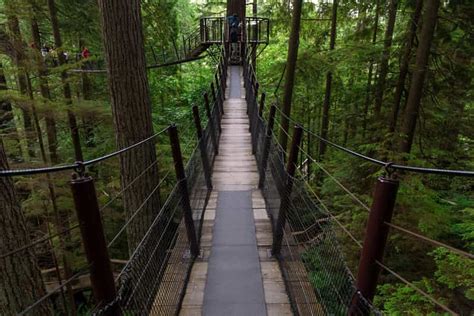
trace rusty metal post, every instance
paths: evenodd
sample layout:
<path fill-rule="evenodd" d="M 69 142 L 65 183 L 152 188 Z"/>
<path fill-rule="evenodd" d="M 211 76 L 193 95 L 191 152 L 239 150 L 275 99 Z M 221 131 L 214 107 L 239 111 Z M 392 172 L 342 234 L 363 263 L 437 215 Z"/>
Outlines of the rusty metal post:
<path fill-rule="evenodd" d="M 97 304 L 102 307 L 113 301 L 116 295 L 115 283 L 106 241 L 105 237 L 98 203 L 93 179 L 89 176 L 79 176 L 74 173 L 71 183 L 70 183 L 83 243 L 88 263 L 90 264 L 90 276 L 94 298 Z M 111 308 L 106 315 L 115 315 L 119 312 L 115 308 Z"/>
<path fill-rule="evenodd" d="M 225 93 L 223 90 L 222 84 L 219 80 L 218 75 L 219 74 L 215 73 L 215 78 L 217 93 L 218 99 L 218 103 L 220 107 L 222 115 L 224 115 L 224 98 L 223 94 Z"/>
<path fill-rule="evenodd" d="M 252 136 L 251 141 L 252 139 L 252 154 L 256 154 L 258 135 L 258 121 L 259 117 L 258 112 L 258 97 L 259 83 L 257 82 L 255 83 L 255 87 L 254 94 L 252 100 L 252 108 L 251 115 L 252 113 L 251 124 L 251 128 Z"/>
<path fill-rule="evenodd" d="M 285 190 L 281 196 L 280 207 L 277 221 L 275 231 L 272 248 L 272 255 L 279 255 L 281 250 L 283 236 L 287 218 L 287 213 L 290 205 L 291 193 L 293 185 L 293 181 L 296 170 L 297 158 L 298 160 L 299 147 L 301 142 L 303 129 L 299 126 L 295 126 L 293 138 L 291 148 L 287 165 L 287 177 L 286 181 Z"/>
<path fill-rule="evenodd" d="M 207 150 L 205 142 L 204 144 L 203 134 L 199 110 L 197 106 L 193 106 L 192 110 L 197 133 L 197 137 L 199 144 L 201 154 L 201 158 L 203 165 L 204 174 L 206 181 L 207 188 L 210 190 L 212 189 L 211 170 L 210 163 L 207 154 Z"/>
<path fill-rule="evenodd" d="M 188 190 L 187 183 L 179 140 L 177 127 L 174 124 L 169 127 L 169 134 L 171 147 L 173 156 L 174 164 L 176 175 L 181 194 L 181 202 L 183 209 L 184 217 L 188 240 L 190 244 L 190 250 L 191 254 L 195 257 L 199 255 L 199 246 L 197 240 L 196 232 L 193 219 Z"/>
<path fill-rule="evenodd" d="M 268 123 L 266 129 L 265 141 L 264 141 L 262 157 L 260 162 L 259 179 L 259 187 L 261 190 L 264 186 L 266 173 L 266 170 L 272 137 L 275 117 L 276 111 L 276 106 L 272 105 L 270 109 Z"/>
<path fill-rule="evenodd" d="M 220 132 L 221 128 L 219 120 L 215 122 L 211 112 L 209 101 L 209 97 L 207 92 L 203 93 L 205 107 L 207 118 L 208 116 L 208 121 L 211 127 L 210 130 L 211 136 L 211 140 L 213 144 L 215 155 L 218 155 L 218 143 L 215 128 L 217 127 Z"/>
<path fill-rule="evenodd" d="M 259 117 L 263 117 L 264 108 L 266 99 L 266 94 L 264 91 L 261 95 L 259 107 Z"/>
<path fill-rule="evenodd" d="M 373 201 L 369 215 L 363 247 L 359 264 L 357 279 L 357 288 L 365 299 L 372 301 L 375 294 L 377 283 L 381 268 L 376 262 L 382 262 L 386 243 L 389 231 L 389 227 L 385 223 L 390 222 L 392 217 L 398 189 L 400 181 L 384 177 L 379 177 L 376 184 Z"/>
<path fill-rule="evenodd" d="M 258 81 L 255 85 L 255 89 L 253 85 L 250 88 L 250 100 L 249 98 L 247 102 L 248 102 L 249 126 L 249 132 L 253 132 L 254 130 L 254 121 L 256 114 L 257 116 L 258 110 L 256 108 L 257 94 L 256 96 L 255 92 L 258 88 Z"/>
<path fill-rule="evenodd" d="M 226 88 L 227 86 L 227 61 L 225 49 L 223 49 L 222 52 L 222 58 L 221 56 L 222 62 L 222 64 L 223 80 Z"/>

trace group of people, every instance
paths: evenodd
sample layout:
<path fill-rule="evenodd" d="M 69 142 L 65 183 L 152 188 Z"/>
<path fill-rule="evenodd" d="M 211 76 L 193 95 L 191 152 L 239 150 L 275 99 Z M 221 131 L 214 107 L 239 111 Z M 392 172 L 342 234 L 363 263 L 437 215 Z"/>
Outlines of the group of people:
<path fill-rule="evenodd" d="M 54 67 L 59 65 L 59 53 L 57 48 L 53 44 L 51 47 L 44 43 L 40 50 L 42 56 L 46 63 Z M 76 61 L 85 60 L 91 58 L 91 53 L 87 47 L 83 47 L 81 51 L 76 54 Z M 68 51 L 62 51 L 63 56 L 66 63 L 70 62 L 70 55 Z M 33 43 L 29 46 L 33 49 L 37 49 L 36 45 Z"/>

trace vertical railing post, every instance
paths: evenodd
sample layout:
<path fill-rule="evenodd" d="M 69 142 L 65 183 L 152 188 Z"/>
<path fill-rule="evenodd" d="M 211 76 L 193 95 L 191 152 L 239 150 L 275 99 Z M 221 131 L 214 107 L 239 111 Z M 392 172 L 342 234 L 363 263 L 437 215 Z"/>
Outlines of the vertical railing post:
<path fill-rule="evenodd" d="M 218 155 L 218 145 L 216 133 L 215 128 L 219 129 L 220 132 L 221 128 L 219 120 L 217 117 L 217 122 L 215 122 L 211 112 L 208 93 L 206 91 L 203 95 L 206 113 L 209 123 L 211 127 L 210 130 L 211 136 L 211 140 L 213 144 L 215 155 Z"/>
<path fill-rule="evenodd" d="M 207 188 L 210 190 L 212 189 L 211 170 L 210 164 L 207 153 L 207 147 L 205 141 L 204 143 L 201 121 L 199 112 L 199 108 L 197 106 L 193 106 L 192 110 L 197 133 L 197 137 L 199 144 L 201 154 L 201 158 L 203 166 L 204 174 L 206 181 Z"/>
<path fill-rule="evenodd" d="M 196 232 L 193 219 L 191 206 L 187 183 L 179 140 L 177 127 L 174 124 L 169 127 L 169 134 L 171 147 L 173 156 L 174 164 L 176 175 L 181 195 L 181 202 L 183 209 L 184 217 L 188 240 L 190 244 L 190 249 L 191 255 L 195 257 L 199 255 L 199 246 L 197 240 Z"/>
<path fill-rule="evenodd" d="M 360 259 L 357 280 L 357 288 L 365 299 L 372 301 L 376 291 L 377 283 L 381 268 L 377 262 L 382 263 L 384 252 L 389 231 L 389 227 L 385 223 L 391 222 L 398 189 L 399 185 L 399 181 L 383 176 L 378 178 L 375 188 L 373 201 L 369 215 L 363 247 Z"/>
<path fill-rule="evenodd" d="M 220 103 L 216 94 L 216 89 L 213 82 L 211 82 L 211 91 L 213 98 L 214 101 L 218 110 L 219 114 L 219 120 L 221 120 L 224 114 L 223 109 L 221 107 Z M 220 127 L 220 124 L 219 125 Z"/>
<path fill-rule="evenodd" d="M 266 94 L 264 91 L 261 95 L 259 107 L 259 109 L 258 113 L 259 117 L 263 117 L 264 108 L 266 99 Z"/>
<path fill-rule="evenodd" d="M 270 109 L 268 123 L 266 129 L 265 139 L 264 142 L 262 155 L 260 163 L 259 178 L 259 187 L 261 190 L 264 186 L 266 174 L 266 170 L 272 137 L 276 111 L 276 106 L 272 105 Z"/>
<path fill-rule="evenodd" d="M 222 57 L 221 60 L 220 65 L 221 63 L 221 71 L 220 76 L 221 74 L 221 80 L 223 87 L 223 94 L 225 100 L 225 91 L 227 86 L 226 77 L 226 70 L 225 66 L 224 57 Z"/>
<path fill-rule="evenodd" d="M 200 24 L 200 40 L 202 43 L 205 42 L 205 21 L 202 17 L 200 20 L 199 26 Z"/>
<path fill-rule="evenodd" d="M 284 191 L 281 197 L 280 206 L 278 217 L 276 225 L 272 248 L 272 255 L 279 255 L 281 250 L 284 231 L 286 223 L 288 210 L 290 205 L 291 195 L 296 169 L 297 160 L 302 136 L 302 127 L 296 125 L 294 132 L 291 148 L 287 165 L 286 178 L 286 183 Z"/>
<path fill-rule="evenodd" d="M 258 112 L 258 96 L 259 84 L 257 81 L 255 84 L 255 88 L 254 93 L 252 99 L 252 108 L 251 127 L 252 139 L 251 137 L 252 143 L 252 154 L 256 154 L 256 150 L 258 135 L 258 117 L 259 119 Z"/>
<path fill-rule="evenodd" d="M 224 98 L 223 96 L 222 83 L 220 82 L 218 74 L 219 70 L 220 69 L 218 69 L 214 76 L 215 81 L 216 85 L 217 92 L 218 102 L 221 107 L 221 110 L 223 107 Z M 224 112 L 222 109 L 222 114 L 224 114 Z"/>
<path fill-rule="evenodd" d="M 247 100 L 248 105 L 249 123 L 249 132 L 253 133 L 254 128 L 253 123 L 254 125 L 254 116 L 256 113 L 255 109 L 254 108 L 255 102 L 255 98 L 253 86 L 251 86 L 249 90 L 250 90 L 250 95 L 248 99 Z"/>
<path fill-rule="evenodd" d="M 90 266 L 90 276 L 94 298 L 100 308 L 115 300 L 116 292 L 113 274 L 102 222 L 94 184 L 93 178 L 89 176 L 79 176 L 74 173 L 71 183 L 70 183 L 84 248 L 88 262 Z M 118 313 L 116 308 L 111 308 L 106 315 L 115 315 Z"/>

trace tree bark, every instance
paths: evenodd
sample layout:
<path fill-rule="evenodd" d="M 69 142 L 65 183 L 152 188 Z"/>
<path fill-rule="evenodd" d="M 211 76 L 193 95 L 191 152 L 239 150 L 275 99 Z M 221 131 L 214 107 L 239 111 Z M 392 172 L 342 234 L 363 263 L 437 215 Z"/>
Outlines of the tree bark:
<path fill-rule="evenodd" d="M 369 107 L 371 103 L 372 89 L 373 66 L 374 67 L 373 61 L 371 58 L 369 66 L 367 83 L 366 92 L 366 96 L 364 106 L 363 117 L 362 124 L 363 136 L 364 138 L 367 126 L 367 119 Z M 379 19 L 379 14 L 380 0 L 377 0 L 376 4 L 376 8 L 374 25 L 374 29 L 372 37 L 372 44 L 375 45 L 377 38 Z"/>
<path fill-rule="evenodd" d="M 83 121 L 85 136 L 85 143 L 87 147 L 95 147 L 95 142 L 94 127 L 95 123 L 94 116 L 85 114 L 83 117 Z M 82 91 L 83 100 L 92 100 L 92 86 L 91 81 L 88 74 L 82 71 L 81 76 L 81 85 L 79 89 Z M 79 47 L 84 47 L 85 45 L 84 41 L 81 38 L 79 41 Z M 83 65 L 83 70 L 87 66 Z"/>
<path fill-rule="evenodd" d="M 41 157 L 46 166 L 48 161 L 44 144 L 41 127 L 35 106 L 34 101 L 33 88 L 32 90 L 31 80 L 27 74 L 27 82 L 28 94 L 32 103 L 31 106 L 32 114 L 36 131 L 37 140 L 39 145 Z M 45 175 L 47 181 L 50 198 L 54 214 L 56 219 L 55 224 L 57 232 L 65 231 L 68 227 L 62 222 L 57 202 L 56 195 L 53 183 L 49 174 Z M 72 275 L 66 252 L 66 238 L 70 237 L 70 235 L 61 235 L 58 237 L 63 253 L 63 263 L 65 274 L 65 279 L 69 279 Z M 66 288 L 68 293 L 70 305 L 70 315 L 72 316 L 76 315 L 74 297 L 72 285 L 67 283 Z M 64 307 L 67 314 L 68 308 L 67 302 L 64 302 Z"/>
<path fill-rule="evenodd" d="M 423 4 L 423 0 L 417 0 L 415 9 L 411 18 L 408 24 L 408 30 L 404 49 L 402 59 L 401 58 L 400 70 L 395 92 L 394 97 L 394 103 L 393 103 L 391 116 L 389 118 L 389 133 L 392 134 L 394 133 L 397 125 L 398 115 L 400 107 L 403 92 L 405 89 L 405 83 L 408 72 L 414 40 L 416 36 L 417 27 L 421 14 Z"/>
<path fill-rule="evenodd" d="M 58 52 L 58 57 L 59 65 L 65 65 L 65 57 L 63 53 L 62 46 L 62 41 L 60 31 L 56 5 L 54 0 L 47 0 L 48 7 L 50 15 L 53 34 L 55 45 Z M 76 161 L 82 161 L 84 160 L 82 151 L 81 147 L 79 130 L 77 124 L 76 115 L 70 110 L 68 110 L 68 121 L 72 139 L 75 155 Z M 68 105 L 72 105 L 72 96 L 71 89 L 70 85 L 68 81 L 68 75 L 66 71 L 61 71 L 61 81 L 62 79 L 64 97 Z"/>
<path fill-rule="evenodd" d="M 244 22 L 244 20 L 246 16 L 246 0 L 227 0 L 227 16 L 232 16 L 230 15 L 237 14 L 239 17 L 240 21 Z"/>
<path fill-rule="evenodd" d="M 393 35 L 398 5 L 398 0 L 390 0 L 389 6 L 387 27 L 386 29 L 384 41 L 384 47 L 380 63 L 380 68 L 375 97 L 375 101 L 374 114 L 377 123 L 380 118 L 380 114 L 382 106 L 384 93 L 386 84 L 386 78 L 388 73 L 389 67 L 390 52 L 392 44 Z"/>
<path fill-rule="evenodd" d="M 23 157 L 22 150 L 19 137 L 18 136 L 16 128 L 14 125 L 14 117 L 12 105 L 9 99 L 5 98 L 5 99 L 0 100 L 0 133 L 4 134 L 8 134 L 16 143 L 18 151 L 16 154 L 10 155 L 15 158 L 19 158 Z M 8 90 L 6 78 L 3 69 L 2 63 L 0 63 L 0 91 L 4 91 Z"/>
<path fill-rule="evenodd" d="M 10 35 L 14 50 L 14 62 L 17 68 L 18 86 L 21 94 L 26 97 L 28 96 L 27 87 L 25 53 L 25 45 L 23 42 L 18 18 L 13 15 L 8 15 L 7 18 Z M 34 134 L 34 130 L 31 118 L 31 113 L 28 105 L 23 102 L 18 102 L 22 112 L 25 133 L 29 157 L 32 158 L 36 156 L 35 151 L 35 144 L 33 140 Z M 6 6 L 8 10 L 11 10 L 11 3 L 7 1 Z"/>
<path fill-rule="evenodd" d="M 425 78 L 428 66 L 430 51 L 431 46 L 437 21 L 438 10 L 440 2 L 439 0 L 427 0 L 425 6 L 425 11 L 423 15 L 422 27 L 419 45 L 416 54 L 416 62 L 413 74 L 406 107 L 404 120 L 401 132 L 402 134 L 402 138 L 400 144 L 400 152 L 405 153 L 410 153 L 412 146 L 422 97 Z"/>
<path fill-rule="evenodd" d="M 288 142 L 289 122 L 289 118 L 291 114 L 292 99 L 294 86 L 299 43 L 299 37 L 301 20 L 302 4 L 303 0 L 293 0 L 293 11 L 291 31 L 289 42 L 287 61 L 286 67 L 284 92 L 282 104 L 281 106 L 283 114 L 281 118 L 281 129 L 279 137 L 279 143 L 286 152 Z"/>
<path fill-rule="evenodd" d="M 101 14 L 103 41 L 107 62 L 107 70 L 116 137 L 117 148 L 123 148 L 129 146 L 152 135 L 153 131 L 151 111 L 151 103 L 146 68 L 140 6 L 140 0 L 99 0 L 99 7 Z M 151 141 L 125 153 L 120 156 L 121 184 L 123 188 L 127 187 L 135 178 L 156 160 L 155 143 Z M 123 195 L 124 206 L 127 213 L 130 217 L 145 200 L 159 182 L 158 169 L 155 165 L 143 176 L 138 179 Z M 128 235 L 129 251 L 133 251 L 160 209 L 159 192 L 155 192 L 139 214 L 127 228 Z"/>
<path fill-rule="evenodd" d="M 38 299 L 46 294 L 40 271 L 36 261 L 33 249 L 31 248 L 19 253 L 0 259 L 0 300 L 0 314 L 5 315 L 13 315 L 22 311 Z M 15 192 L 12 179 L 8 177 L 0 177 L 0 236 L 0 253 L 3 254 L 27 245 L 31 242 L 28 232 L 25 219 Z M 47 301 L 34 309 L 34 315 L 48 315 L 53 314 Z M 9 168 L 2 140 L 0 138 L 0 169 L 5 170 Z"/>
<path fill-rule="evenodd" d="M 327 139 L 328 133 L 329 122 L 330 106 L 331 100 L 332 78 L 332 72 L 328 70 L 326 77 L 326 83 L 325 96 L 323 104 L 323 108 L 321 128 L 321 137 Z M 334 0 L 333 4 L 332 13 L 331 26 L 330 45 L 329 49 L 330 51 L 334 50 L 335 46 L 337 26 L 337 16 L 338 0 Z M 320 141 L 319 146 L 319 160 L 324 156 L 327 146 L 324 141 Z"/>
<path fill-rule="evenodd" d="M 31 20 L 31 29 L 33 41 L 37 49 L 34 51 L 35 57 L 35 61 L 38 69 L 38 73 L 41 95 L 46 100 L 51 100 L 51 96 L 47 76 L 47 69 L 43 59 L 40 52 L 42 45 L 38 23 L 34 15 Z M 46 126 L 46 130 L 48 141 L 48 150 L 51 163 L 54 165 L 59 163 L 59 157 L 57 151 L 57 131 L 55 117 L 53 111 L 48 111 L 45 116 Z"/>

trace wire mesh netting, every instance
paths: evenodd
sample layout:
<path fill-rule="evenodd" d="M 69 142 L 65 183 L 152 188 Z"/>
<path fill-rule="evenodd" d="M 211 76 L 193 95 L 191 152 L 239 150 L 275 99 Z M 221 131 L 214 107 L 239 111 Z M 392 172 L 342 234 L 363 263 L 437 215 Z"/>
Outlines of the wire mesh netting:
<path fill-rule="evenodd" d="M 151 313 L 158 315 L 166 315 L 175 314 L 179 309 L 180 303 L 184 295 L 185 288 L 194 259 L 190 252 L 190 245 L 188 240 L 184 218 L 185 206 L 182 193 L 177 182 L 163 206 L 128 262 L 117 278 L 119 285 L 116 299 L 100 310 L 96 311 L 97 315 L 120 312 L 124 314 L 141 315 L 147 315 Z M 216 156 L 216 147 L 219 136 L 219 130 L 220 118 L 218 109 L 219 105 L 219 98 L 215 99 L 212 105 L 211 115 L 203 134 L 187 162 L 185 169 L 187 186 L 194 224 L 198 241 L 201 233 L 204 212 L 212 189 L 208 186 L 206 175 L 211 170 L 205 170 L 206 167 L 211 168 Z"/>
<path fill-rule="evenodd" d="M 30 207 L 26 201 L 16 213 L 28 216 L 28 227 L 23 227 L 25 236 L 3 247 L 0 256 L 0 263 L 8 265 L 9 269 L 3 269 L 18 280 L 20 275 L 32 285 L 32 290 L 28 290 L 28 297 L 14 293 L 8 297 L 11 290 L 0 292 L 8 300 L 22 300 L 16 307 L 0 305 L 0 314 L 9 314 L 12 310 L 21 315 L 72 314 L 74 310 L 79 313 L 114 314 L 120 312 L 124 314 L 143 315 L 151 313 L 159 315 L 175 314 L 179 309 L 195 254 L 190 251 L 191 247 L 184 215 L 190 209 L 197 241 L 200 237 L 203 217 L 212 187 L 209 176 L 216 156 L 220 132 L 221 112 L 225 75 L 221 70 L 225 63 L 222 56 L 215 80 L 215 96 L 209 102 L 201 124 L 205 127 L 200 138 L 192 123 L 184 124 L 179 128 L 185 179 L 177 182 L 170 153 L 169 127 L 133 145 L 91 160 L 65 165 L 33 169 L 0 170 L 1 179 L 11 188 L 33 181 L 31 176 L 41 174 L 35 181 L 38 186 L 31 191 L 38 202 Z M 94 298 L 96 290 L 93 279 L 94 263 L 89 264 L 86 259 L 87 250 L 74 209 L 75 194 L 71 194 L 70 171 L 75 171 L 74 179 L 90 179 L 91 186 L 95 192 L 97 210 L 102 218 L 100 231 L 104 236 L 117 293 L 114 300 L 105 305 Z M 124 161 L 129 163 L 127 179 L 119 176 Z M 16 266 L 31 267 L 29 271 L 13 268 Z M 45 210 L 38 210 L 37 204 L 42 204 Z M 183 194 L 183 187 L 187 188 L 187 194 Z M 138 190 L 140 195 L 130 195 Z M 17 177 L 15 183 L 10 177 Z M 32 216 L 39 218 L 31 221 Z M 72 260 L 75 265 L 68 265 Z"/>
<path fill-rule="evenodd" d="M 361 296 L 354 285 L 354 278 L 347 266 L 338 242 L 337 229 L 335 229 L 334 220 L 321 206 L 307 185 L 302 174 L 290 179 L 286 169 L 286 153 L 272 133 L 267 131 L 269 122 L 259 115 L 255 93 L 257 89 L 251 75 L 252 71 L 251 67 L 246 66 L 246 89 L 253 149 L 255 153 L 260 176 L 260 183 L 267 210 L 272 222 L 273 230 L 275 230 L 283 199 L 287 199 L 286 223 L 283 235 L 282 248 L 278 257 L 288 293 L 294 310 L 301 315 L 344 315 L 350 313 L 354 315 L 361 315 L 378 314 L 378 311 Z M 288 191 L 288 180 L 293 182 L 292 190 Z"/>

